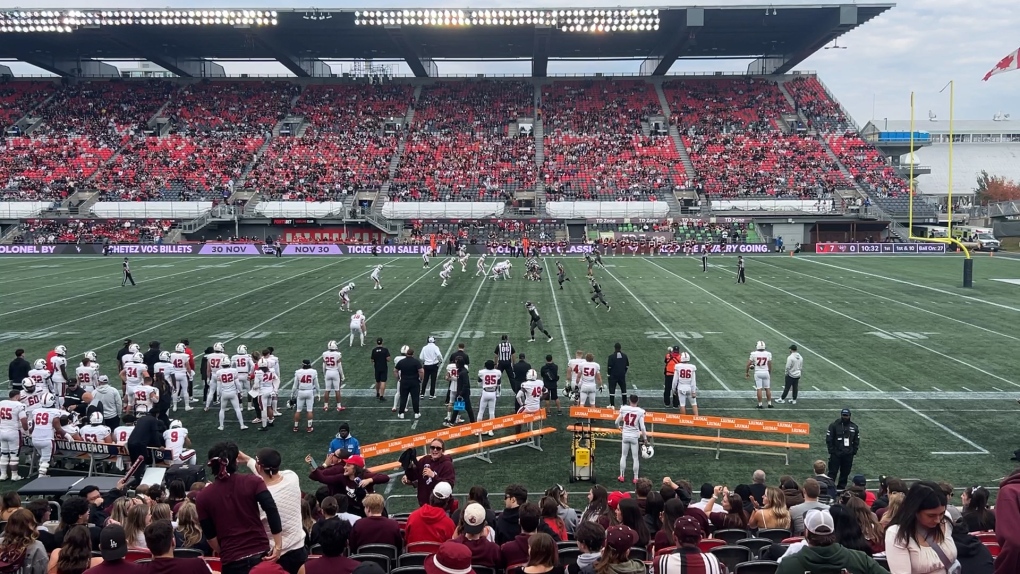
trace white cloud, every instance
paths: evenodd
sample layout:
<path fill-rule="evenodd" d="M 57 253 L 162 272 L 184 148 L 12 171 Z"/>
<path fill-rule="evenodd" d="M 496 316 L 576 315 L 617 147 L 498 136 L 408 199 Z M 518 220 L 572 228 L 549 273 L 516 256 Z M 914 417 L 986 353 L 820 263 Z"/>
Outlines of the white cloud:
<path fill-rule="evenodd" d="M 1007 0 L 984 0 L 978 4 L 967 0 L 907 0 L 840 39 L 846 50 L 821 50 L 797 66 L 802 70 L 815 70 L 861 126 L 873 117 L 903 119 L 909 116 L 910 91 L 914 90 L 917 116 L 925 119 L 930 108 L 941 118 L 949 118 L 948 93 L 937 93 L 950 79 L 955 80 L 955 116 L 960 119 L 988 119 L 999 110 L 1020 117 L 1020 109 L 1015 109 L 1015 94 L 1020 93 L 1020 72 L 996 76 L 986 83 L 980 79 L 1005 54 L 1017 48 L 1015 3 Z M 599 2 L 572 2 L 526 3 L 504 0 L 482 3 L 470 0 L 393 0 L 385 2 L 386 7 L 489 7 L 512 6 L 516 8 L 590 6 Z M 506 73 L 511 74 L 529 73 L 531 65 L 527 62 L 493 63 L 440 62 L 440 74 Z M 639 62 L 598 62 L 550 62 L 550 73 L 634 73 L 638 68 Z M 68 8 L 164 8 L 168 0 L 65 0 L 59 4 Z M 739 72 L 746 70 L 747 61 L 718 60 L 710 61 L 679 61 L 671 71 L 716 71 Z M 290 74 L 276 62 L 224 62 L 227 73 L 263 73 Z M 217 0 L 216 7 L 308 8 L 308 0 L 295 0 L 265 4 L 248 0 Z M 328 7 L 351 9 L 379 5 L 369 0 L 337 0 Z M 205 0 L 179 0 L 173 3 L 174 8 L 196 8 L 209 6 Z M 16 74 L 41 74 L 41 70 L 22 64 L 10 64 Z M 614 5 L 650 5 L 646 0 L 614 0 Z M 746 5 L 746 0 L 717 0 L 713 5 Z M 785 0 L 781 4 L 817 4 L 816 0 Z M 397 64 L 402 74 L 410 73 L 405 64 Z"/>

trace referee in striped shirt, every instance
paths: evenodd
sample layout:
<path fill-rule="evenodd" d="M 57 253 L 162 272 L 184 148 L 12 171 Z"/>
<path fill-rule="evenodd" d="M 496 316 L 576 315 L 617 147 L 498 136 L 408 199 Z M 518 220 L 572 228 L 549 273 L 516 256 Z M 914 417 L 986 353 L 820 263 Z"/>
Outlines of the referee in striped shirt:
<path fill-rule="evenodd" d="M 501 372 L 505 372 L 511 385 L 515 379 L 514 378 L 513 364 L 514 348 L 508 339 L 508 335 L 503 334 L 500 342 L 495 349 L 494 353 L 496 362 L 496 369 Z"/>

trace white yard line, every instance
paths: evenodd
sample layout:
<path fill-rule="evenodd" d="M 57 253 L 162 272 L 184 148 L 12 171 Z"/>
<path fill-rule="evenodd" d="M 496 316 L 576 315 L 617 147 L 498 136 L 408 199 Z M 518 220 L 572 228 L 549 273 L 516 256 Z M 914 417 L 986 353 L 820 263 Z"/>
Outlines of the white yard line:
<path fill-rule="evenodd" d="M 550 269 L 548 276 L 548 281 L 550 288 L 555 311 L 559 322 L 560 335 L 564 348 L 566 360 L 569 361 L 572 356 L 566 334 L 566 328 L 564 324 L 557 298 L 555 293 L 556 289 L 552 280 L 552 273 Z M 544 264 L 548 265 L 547 263 L 548 259 L 544 256 L 542 259 Z"/>
<path fill-rule="evenodd" d="M 922 284 L 858 270 L 825 263 L 808 259 L 802 259 L 803 261 L 854 273 L 907 285 L 916 288 L 924 289 L 960 298 L 964 300 L 990 305 L 999 308 L 1017 312 L 1020 312 L 1020 308 L 985 300 Z"/>
<path fill-rule="evenodd" d="M 465 314 L 451 340 L 450 345 L 443 356 L 444 358 L 444 362 L 448 359 L 452 351 L 455 347 L 457 343 L 457 339 L 470 315 L 471 310 L 478 298 L 482 289 L 488 280 L 489 274 L 496 263 L 496 258 L 493 258 L 493 261 L 486 274 L 480 282 L 478 287 L 466 310 Z"/>
<path fill-rule="evenodd" d="M 840 311 L 830 306 L 820 303 L 757 279 L 756 283 L 780 292 L 788 296 L 817 307 L 878 332 L 894 337 L 891 332 Z M 896 338 L 901 341 L 925 350 L 942 358 L 955 362 L 987 376 L 1020 388 L 1020 384 L 990 372 L 970 363 L 912 340 L 903 338 Z"/>
<path fill-rule="evenodd" d="M 932 452 L 932 454 L 941 455 L 980 454 L 989 454 L 989 451 L 960 434 L 932 418 L 915 408 L 898 399 L 893 399 L 896 403 L 945 431 L 951 435 L 973 447 L 976 451 L 975 452 L 955 451 L 950 451 Z"/>
<path fill-rule="evenodd" d="M 848 285 L 819 277 L 814 275 L 780 267 L 763 261 L 758 262 L 790 272 L 857 292 L 879 299 L 884 300 L 951 321 L 973 328 L 998 336 L 1016 341 L 1020 341 L 1020 337 L 1016 337 L 1005 333 L 1003 333 L 933 311 L 926 309 L 889 297 L 874 293 Z"/>
<path fill-rule="evenodd" d="M 683 341 L 678 335 L 674 332 L 643 302 L 618 278 L 609 270 L 605 268 L 605 272 L 610 276 L 629 293 L 634 300 L 645 309 L 645 310 L 663 329 L 673 337 L 676 342 L 686 350 L 693 360 L 697 360 L 701 365 L 719 384 L 725 390 L 729 391 L 730 389 L 711 369 L 703 360 L 698 359 L 696 355 Z M 697 392 L 701 393 L 700 387 Z"/>
<path fill-rule="evenodd" d="M 13 279 L 0 281 L 0 285 L 4 285 L 9 283 L 26 282 L 33 282 L 49 278 L 54 276 L 85 271 L 96 266 L 90 266 L 89 268 L 72 266 L 70 269 L 65 268 L 61 270 L 43 275 L 33 275 L 17 279 Z M 52 284 L 45 284 L 39 285 L 35 288 L 30 290 L 14 292 L 9 294 L 17 294 L 35 290 L 39 288 L 45 288 L 52 287 L 96 279 L 109 279 L 118 276 L 120 271 L 120 260 L 116 261 L 110 261 L 114 264 L 109 267 L 115 272 L 91 277 L 76 278 L 74 281 L 69 282 Z M 155 257 L 141 257 L 131 260 L 133 265 L 141 261 L 151 260 L 156 261 L 165 261 L 165 258 Z M 18 272 L 27 271 L 31 271 L 31 269 L 19 269 Z M 187 259 L 200 259 L 200 257 L 191 257 Z"/>

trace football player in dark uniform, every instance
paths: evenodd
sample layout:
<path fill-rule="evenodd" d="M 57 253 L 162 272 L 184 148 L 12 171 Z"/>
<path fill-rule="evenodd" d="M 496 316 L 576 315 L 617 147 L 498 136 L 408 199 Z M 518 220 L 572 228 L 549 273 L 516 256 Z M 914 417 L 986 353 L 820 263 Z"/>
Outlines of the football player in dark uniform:
<path fill-rule="evenodd" d="M 605 267 L 602 261 L 600 252 L 597 248 L 593 250 L 593 253 L 595 264 L 604 269 Z"/>
<path fill-rule="evenodd" d="M 557 277 L 559 285 L 560 290 L 563 290 L 563 282 L 571 280 L 566 276 L 566 272 L 562 262 L 558 261 L 556 262 L 557 272 Z"/>
<path fill-rule="evenodd" d="M 604 298 L 600 284 L 597 281 L 594 277 L 590 277 L 590 282 L 592 290 L 592 294 L 591 301 L 595 303 L 597 309 L 600 305 L 605 305 L 607 308 L 607 312 L 611 310 L 611 308 Z"/>
<path fill-rule="evenodd" d="M 593 269 L 595 262 L 594 258 L 592 257 L 591 253 L 585 253 L 583 257 L 587 265 L 587 274 L 589 277 L 593 277 Z"/>
<path fill-rule="evenodd" d="M 530 316 L 530 333 L 531 337 L 528 342 L 534 342 L 536 338 L 534 338 L 536 329 L 545 334 L 548 338 L 547 342 L 551 342 L 553 338 L 547 330 L 545 330 L 543 323 L 536 306 L 530 301 L 524 303 Z"/>

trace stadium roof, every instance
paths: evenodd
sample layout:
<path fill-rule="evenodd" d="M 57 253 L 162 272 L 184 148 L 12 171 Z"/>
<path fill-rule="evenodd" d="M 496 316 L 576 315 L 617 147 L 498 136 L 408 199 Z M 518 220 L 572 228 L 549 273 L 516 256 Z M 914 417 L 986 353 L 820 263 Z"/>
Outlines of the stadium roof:
<path fill-rule="evenodd" d="M 563 26 L 538 23 L 511 25 L 363 25 L 364 10 L 275 10 L 275 25 L 222 24 L 218 25 L 174 24 L 172 8 L 141 11 L 142 16 L 155 14 L 157 21 L 112 25 L 105 21 L 76 26 L 68 32 L 0 32 L 0 58 L 19 60 L 64 76 L 114 76 L 117 70 L 102 60 L 148 60 L 181 76 L 222 76 L 222 69 L 213 60 L 277 60 L 300 77 L 331 75 L 325 61 L 370 59 L 376 61 L 405 60 L 417 77 L 439 75 L 435 60 L 532 60 L 533 76 L 545 76 L 549 59 L 631 59 L 641 61 L 640 73 L 663 76 L 677 59 L 735 58 L 754 60 L 747 72 L 757 74 L 785 73 L 831 41 L 891 9 L 894 4 L 763 5 L 647 8 L 649 13 L 656 9 L 657 29 L 612 32 L 564 31 Z M 634 7 L 575 7 L 532 10 L 571 12 L 576 10 L 631 11 Z M 33 8 L 34 14 L 49 11 L 63 19 L 69 10 Z M 125 12 L 97 9 L 76 11 L 95 15 Z M 9 24 L 16 8 L 0 11 Z M 170 10 L 171 20 L 158 20 Z"/>

